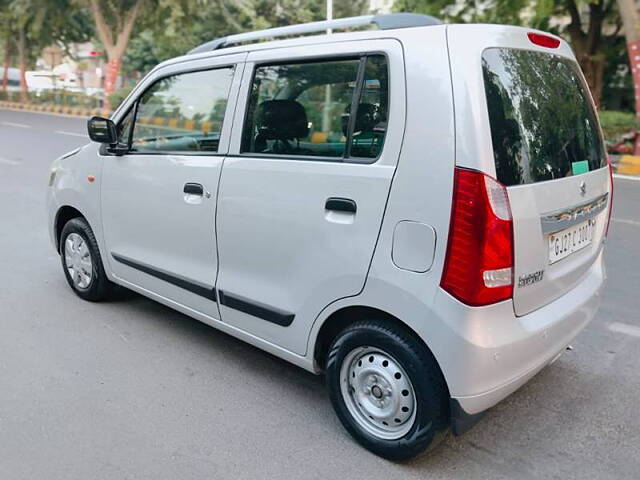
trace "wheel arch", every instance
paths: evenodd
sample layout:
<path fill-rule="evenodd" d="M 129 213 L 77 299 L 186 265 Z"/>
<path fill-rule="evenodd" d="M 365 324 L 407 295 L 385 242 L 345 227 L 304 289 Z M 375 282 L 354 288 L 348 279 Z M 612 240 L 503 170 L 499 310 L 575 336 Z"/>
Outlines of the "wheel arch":
<path fill-rule="evenodd" d="M 330 314 L 323 322 L 318 331 L 313 347 L 313 361 L 315 368 L 319 371 L 324 371 L 326 356 L 331 345 L 338 334 L 352 324 L 358 321 L 373 317 L 380 318 L 392 325 L 396 328 L 401 329 L 413 337 L 426 348 L 433 357 L 445 380 L 446 386 L 446 378 L 438 361 L 433 351 L 417 332 L 409 325 L 397 317 L 381 309 L 374 307 L 362 305 L 349 305 L 341 308 Z"/>
<path fill-rule="evenodd" d="M 89 223 L 86 216 L 82 212 L 76 208 L 72 206 L 68 205 L 64 205 L 59 208 L 56 213 L 54 224 L 54 234 L 56 251 L 60 252 L 60 236 L 65 224 L 72 219 L 78 217 L 82 218 Z"/>

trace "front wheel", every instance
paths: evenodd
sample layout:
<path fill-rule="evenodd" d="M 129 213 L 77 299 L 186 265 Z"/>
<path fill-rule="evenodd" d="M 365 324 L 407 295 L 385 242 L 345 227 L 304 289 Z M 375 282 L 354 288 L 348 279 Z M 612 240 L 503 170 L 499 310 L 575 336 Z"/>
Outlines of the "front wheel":
<path fill-rule="evenodd" d="M 430 351 L 410 333 L 391 325 L 387 322 L 374 320 L 355 323 L 339 334 L 329 350 L 326 373 L 330 397 L 336 413 L 347 430 L 362 445 L 378 455 L 393 460 L 408 459 L 437 444 L 448 428 L 448 395 L 444 379 L 436 362 Z"/>
<path fill-rule="evenodd" d="M 110 295 L 113 289 L 113 285 L 108 279 L 104 270 L 96 239 L 88 223 L 81 217 L 70 219 L 63 227 L 60 238 L 60 254 L 64 273 L 68 283 L 77 295 L 86 300 L 93 301 L 103 300 Z"/>

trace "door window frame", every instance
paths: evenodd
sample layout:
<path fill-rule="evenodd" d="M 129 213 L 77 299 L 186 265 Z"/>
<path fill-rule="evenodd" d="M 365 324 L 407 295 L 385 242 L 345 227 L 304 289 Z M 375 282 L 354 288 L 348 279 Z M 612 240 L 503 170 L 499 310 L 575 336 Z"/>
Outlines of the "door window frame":
<path fill-rule="evenodd" d="M 134 118 L 127 145 L 127 152 L 123 155 L 166 155 L 193 156 L 225 156 L 228 152 L 234 118 L 239 95 L 239 90 L 245 67 L 245 59 L 248 53 L 209 58 L 195 62 L 188 68 L 175 63 L 151 72 L 136 86 L 130 95 L 116 110 L 111 117 L 118 128 L 121 123 L 134 108 Z M 226 69 L 227 67 L 233 70 L 220 136 L 219 144 L 217 152 L 205 151 L 150 151 L 138 152 L 130 150 L 136 120 L 139 101 L 145 94 L 159 82 L 167 78 L 179 75 L 198 72 Z M 102 144 L 100 148 L 100 156 L 116 156 L 116 154 L 108 152 L 106 144 Z"/>
<path fill-rule="evenodd" d="M 358 48 L 351 51 L 329 54 L 310 54 L 283 56 L 282 51 L 288 49 L 281 49 L 267 50 L 266 53 L 274 53 L 273 58 L 253 61 L 247 58 L 237 109 L 242 110 L 240 114 L 236 113 L 236 120 L 239 124 L 234 129 L 234 136 L 228 156 L 247 158 L 259 158 L 277 160 L 287 160 L 369 165 L 377 163 L 387 150 L 388 139 L 391 122 L 389 120 L 393 108 L 392 95 L 392 80 L 393 72 L 391 56 L 386 49 L 374 48 L 369 50 Z M 349 122 L 349 128 L 343 156 L 339 157 L 281 154 L 269 154 L 253 152 L 242 152 L 242 139 L 244 135 L 244 129 L 248 122 L 249 109 L 251 102 L 251 94 L 257 69 L 264 66 L 299 64 L 352 59 L 359 61 L 356 79 L 357 84 L 352 99 L 351 110 L 360 103 L 365 71 L 368 57 L 385 56 L 388 79 L 387 106 L 387 125 L 383 145 L 375 158 L 363 157 L 348 157 L 356 115 L 350 115 Z M 248 54 L 264 54 L 266 51 L 255 51 Z M 327 43 L 313 46 L 327 47 Z M 376 41 L 383 41 L 388 39 L 376 39 Z"/>

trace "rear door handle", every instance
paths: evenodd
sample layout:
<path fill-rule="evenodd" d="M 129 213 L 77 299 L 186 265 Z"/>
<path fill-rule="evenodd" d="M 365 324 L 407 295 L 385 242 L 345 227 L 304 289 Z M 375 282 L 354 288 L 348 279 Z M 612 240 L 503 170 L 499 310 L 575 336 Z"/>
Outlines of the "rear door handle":
<path fill-rule="evenodd" d="M 196 183 L 186 183 L 184 186 L 183 192 L 186 194 L 197 195 L 202 196 L 204 193 L 204 189 L 202 184 Z"/>
<path fill-rule="evenodd" d="M 357 205 L 355 201 L 351 199 L 345 198 L 335 197 L 331 197 L 326 200 L 325 210 L 347 212 L 352 213 L 356 213 L 357 209 Z"/>

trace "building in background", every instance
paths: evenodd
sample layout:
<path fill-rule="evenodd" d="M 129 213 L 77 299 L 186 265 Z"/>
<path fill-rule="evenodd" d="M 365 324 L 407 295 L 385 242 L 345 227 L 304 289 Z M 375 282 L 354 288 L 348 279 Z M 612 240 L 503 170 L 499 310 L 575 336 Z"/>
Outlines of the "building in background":
<path fill-rule="evenodd" d="M 35 70 L 25 72 L 27 83 L 29 90 L 36 93 L 45 91 L 62 89 L 72 92 L 83 92 L 91 95 L 103 93 L 104 73 L 104 54 L 96 49 L 94 44 L 90 42 L 71 44 L 67 51 L 56 45 L 49 46 L 43 49 L 37 61 Z"/>

